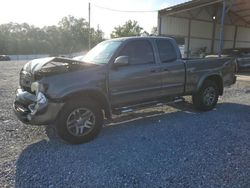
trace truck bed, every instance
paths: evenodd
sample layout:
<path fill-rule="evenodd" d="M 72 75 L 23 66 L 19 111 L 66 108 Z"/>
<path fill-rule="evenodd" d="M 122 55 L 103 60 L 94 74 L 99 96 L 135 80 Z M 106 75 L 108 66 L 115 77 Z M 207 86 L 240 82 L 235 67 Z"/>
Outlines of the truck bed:
<path fill-rule="evenodd" d="M 184 61 L 186 69 L 186 84 L 185 93 L 189 93 L 196 90 L 198 85 L 199 88 L 200 83 L 202 83 L 204 79 L 210 75 L 217 75 L 222 77 L 222 82 L 224 86 L 226 86 L 231 85 L 234 81 L 234 76 L 232 73 L 235 69 L 235 64 L 230 62 L 234 61 L 234 59 L 227 57 L 223 57 L 225 58 L 199 58 L 187 59 L 186 57 Z"/>

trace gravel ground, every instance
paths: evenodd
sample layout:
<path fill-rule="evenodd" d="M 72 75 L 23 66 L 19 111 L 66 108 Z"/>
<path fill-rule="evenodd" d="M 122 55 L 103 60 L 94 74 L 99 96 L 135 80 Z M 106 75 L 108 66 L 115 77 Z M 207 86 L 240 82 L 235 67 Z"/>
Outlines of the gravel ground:
<path fill-rule="evenodd" d="M 116 118 L 116 123 L 105 127 L 98 138 L 89 143 L 76 146 L 69 145 L 57 139 L 50 139 L 46 136 L 44 127 L 37 127 L 27 126 L 19 122 L 13 114 L 11 108 L 15 90 L 18 86 L 18 74 L 24 63 L 20 62 L 0 62 L 0 173 L 0 187 L 102 187 L 227 187 L 250 187 L 250 76 L 244 74 L 234 86 L 225 90 L 225 95 L 220 99 L 219 104 L 215 110 L 204 113 L 200 113 L 193 110 L 188 98 L 186 102 L 169 106 L 155 108 Z M 118 123 L 122 120 L 127 122 Z"/>

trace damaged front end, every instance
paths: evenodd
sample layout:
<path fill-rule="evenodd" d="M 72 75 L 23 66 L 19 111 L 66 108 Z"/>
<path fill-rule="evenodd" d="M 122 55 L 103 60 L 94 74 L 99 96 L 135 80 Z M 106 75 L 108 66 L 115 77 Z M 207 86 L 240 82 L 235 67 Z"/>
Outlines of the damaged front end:
<path fill-rule="evenodd" d="M 33 60 L 25 64 L 20 73 L 20 89 L 17 89 L 16 94 L 15 100 L 13 105 L 14 111 L 18 118 L 23 122 L 27 124 L 40 125 L 44 125 L 49 124 L 54 122 L 56 118 L 64 104 L 62 101 L 51 98 L 51 93 L 48 92 L 50 87 L 50 91 L 53 91 L 50 86 L 54 84 L 49 81 L 49 77 L 55 76 L 85 69 L 96 65 L 65 58 L 49 57 L 51 58 L 45 58 Z M 58 77 L 55 79 L 61 79 Z"/>
<path fill-rule="evenodd" d="M 49 76 L 46 73 L 42 74 L 40 73 L 45 70 L 50 70 L 45 66 L 58 59 L 55 58 L 45 58 L 41 59 L 33 60 L 26 64 L 23 68 L 20 73 L 20 89 L 17 89 L 15 99 L 13 106 L 14 111 L 19 120 L 21 120 L 23 123 L 37 125 L 43 125 L 51 123 L 55 120 L 59 112 L 63 105 L 62 103 L 58 103 L 53 102 L 46 97 L 45 92 L 46 94 L 47 85 L 41 84 L 38 80 L 45 76 Z M 60 63 L 65 68 L 64 62 Z M 54 68 L 54 66 L 51 67 Z"/>
<path fill-rule="evenodd" d="M 17 89 L 15 101 L 13 107 L 15 113 L 19 120 L 21 120 L 23 123 L 37 125 L 44 125 L 48 124 L 53 123 L 63 105 L 63 103 L 55 103 L 48 100 L 45 95 L 41 92 L 37 92 L 37 94 L 35 95 L 21 89 Z"/>

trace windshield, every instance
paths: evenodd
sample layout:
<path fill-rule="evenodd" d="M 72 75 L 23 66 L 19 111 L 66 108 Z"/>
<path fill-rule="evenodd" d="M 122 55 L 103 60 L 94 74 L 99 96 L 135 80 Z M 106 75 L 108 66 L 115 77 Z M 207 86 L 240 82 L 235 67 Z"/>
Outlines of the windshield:
<path fill-rule="evenodd" d="M 120 46 L 121 42 L 122 41 L 104 41 L 96 46 L 87 53 L 81 60 L 85 62 L 91 63 L 104 64 L 108 63 L 114 53 L 119 46 Z"/>

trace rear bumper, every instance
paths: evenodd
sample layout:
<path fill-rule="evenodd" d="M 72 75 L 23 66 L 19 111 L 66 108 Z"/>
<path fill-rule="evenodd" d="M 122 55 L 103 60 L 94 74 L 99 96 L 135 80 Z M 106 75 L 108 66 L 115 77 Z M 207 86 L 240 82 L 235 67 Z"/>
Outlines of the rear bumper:
<path fill-rule="evenodd" d="M 238 64 L 238 68 L 241 69 L 249 69 L 250 67 L 250 62 L 246 62 L 242 61 L 244 62 L 239 61 Z"/>
<path fill-rule="evenodd" d="M 27 92 L 20 89 L 18 89 L 16 93 L 16 97 L 13 105 L 13 109 L 15 114 L 18 118 L 21 121 L 26 124 L 39 125 L 46 125 L 54 122 L 59 112 L 63 106 L 65 104 L 61 103 L 54 103 L 49 101 L 45 104 L 44 105 L 40 105 L 35 113 L 32 113 L 30 107 L 32 105 L 36 105 L 35 95 L 32 94 Z"/>
<path fill-rule="evenodd" d="M 236 83 L 237 79 L 237 76 L 233 75 L 234 76 L 230 76 L 230 78 L 224 80 L 223 86 L 226 87 L 228 87 Z"/>

